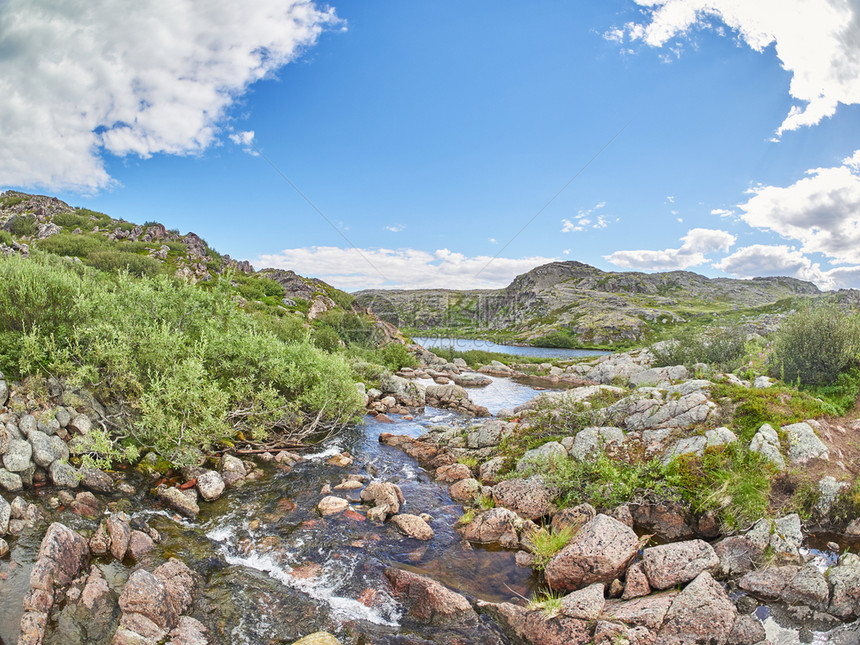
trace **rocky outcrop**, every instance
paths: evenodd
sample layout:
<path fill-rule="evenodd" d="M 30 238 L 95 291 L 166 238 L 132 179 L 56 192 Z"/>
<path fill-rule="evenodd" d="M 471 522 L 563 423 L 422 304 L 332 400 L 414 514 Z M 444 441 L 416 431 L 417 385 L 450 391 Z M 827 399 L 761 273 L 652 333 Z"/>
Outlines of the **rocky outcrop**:
<path fill-rule="evenodd" d="M 553 508 L 552 503 L 558 492 L 546 485 L 541 477 L 536 476 L 525 479 L 511 479 L 500 482 L 492 489 L 493 498 L 496 505 L 511 509 L 524 518 L 530 520 L 536 520 L 550 513 Z"/>
<path fill-rule="evenodd" d="M 562 616 L 548 618 L 542 610 L 531 610 L 509 603 L 493 603 L 478 601 L 477 606 L 479 610 L 493 618 L 500 626 L 510 642 L 516 645 L 585 645 L 591 642 L 591 634 L 587 621 Z"/>
<path fill-rule="evenodd" d="M 425 391 L 426 399 L 426 404 L 432 407 L 451 409 L 468 416 L 485 417 L 490 416 L 489 411 L 483 406 L 479 406 L 472 402 L 464 388 L 455 384 L 449 384 L 447 385 L 435 385 L 427 386 Z"/>

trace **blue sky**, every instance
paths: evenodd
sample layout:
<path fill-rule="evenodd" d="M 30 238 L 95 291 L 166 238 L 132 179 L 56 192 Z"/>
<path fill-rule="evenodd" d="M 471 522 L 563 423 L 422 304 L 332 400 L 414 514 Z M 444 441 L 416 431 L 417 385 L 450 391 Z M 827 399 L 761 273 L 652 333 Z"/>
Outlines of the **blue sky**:
<path fill-rule="evenodd" d="M 216 3 L 113 0 L 94 10 L 83 0 L 70 0 L 60 13 L 49 0 L 8 0 L 0 12 L 0 186 L 56 194 L 68 202 L 134 221 L 154 220 L 200 235 L 224 254 L 323 278 L 341 288 L 505 286 L 516 274 L 553 259 L 578 260 L 608 270 L 691 270 L 711 276 L 791 275 L 813 280 L 822 287 L 860 286 L 860 64 L 860 4 L 855 0 L 605 0 L 601 2 L 334 2 L 329 5 L 293 0 Z"/>

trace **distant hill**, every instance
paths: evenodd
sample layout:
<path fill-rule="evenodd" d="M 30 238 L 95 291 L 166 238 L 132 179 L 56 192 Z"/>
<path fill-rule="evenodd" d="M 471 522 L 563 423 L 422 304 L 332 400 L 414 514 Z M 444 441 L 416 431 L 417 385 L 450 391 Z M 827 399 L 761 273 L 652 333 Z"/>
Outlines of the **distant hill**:
<path fill-rule="evenodd" d="M 664 327 L 690 321 L 712 322 L 754 319 L 790 308 L 797 297 L 815 297 L 822 294 L 814 284 L 789 277 L 770 277 L 745 280 L 706 277 L 686 271 L 647 274 L 639 272 L 606 272 L 577 261 L 545 264 L 517 277 L 503 290 L 365 290 L 353 294 L 359 304 L 369 308 L 382 318 L 411 332 L 492 337 L 516 342 L 560 346 L 602 346 L 634 343 Z"/>

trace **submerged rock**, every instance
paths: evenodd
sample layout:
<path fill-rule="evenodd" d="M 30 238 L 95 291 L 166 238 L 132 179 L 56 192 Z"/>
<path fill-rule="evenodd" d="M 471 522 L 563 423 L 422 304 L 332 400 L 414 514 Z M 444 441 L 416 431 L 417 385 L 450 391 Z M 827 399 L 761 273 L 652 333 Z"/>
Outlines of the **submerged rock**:
<path fill-rule="evenodd" d="M 438 625 L 454 623 L 477 623 L 477 615 L 466 598 L 427 577 L 392 567 L 388 567 L 384 572 L 392 586 L 395 596 L 405 604 L 409 617 L 424 623 Z"/>
<path fill-rule="evenodd" d="M 433 538 L 434 533 L 431 527 L 420 516 L 409 514 L 398 514 L 391 518 L 391 523 L 403 533 L 410 537 L 421 540 L 429 540 Z"/>

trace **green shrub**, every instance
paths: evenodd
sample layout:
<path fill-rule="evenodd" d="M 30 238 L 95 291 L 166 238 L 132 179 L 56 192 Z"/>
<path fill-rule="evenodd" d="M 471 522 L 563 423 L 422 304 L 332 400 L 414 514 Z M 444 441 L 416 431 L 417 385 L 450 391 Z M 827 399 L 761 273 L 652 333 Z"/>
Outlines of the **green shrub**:
<path fill-rule="evenodd" d="M 382 348 L 381 353 L 382 362 L 386 367 L 392 371 L 396 371 L 404 367 L 416 367 L 418 363 L 415 357 L 407 350 L 405 346 L 399 343 L 389 343 Z"/>
<path fill-rule="evenodd" d="M 857 314 L 849 313 L 832 304 L 820 304 L 800 310 L 786 318 L 775 335 L 772 352 L 768 359 L 769 374 L 787 382 L 818 386 L 834 384 L 840 373 L 857 364 L 860 356 L 860 319 Z"/>
<path fill-rule="evenodd" d="M 8 232 L 4 230 L 0 230 L 0 243 L 5 244 L 10 247 L 14 241 L 12 235 Z"/>
<path fill-rule="evenodd" d="M 32 236 L 36 234 L 38 227 L 36 219 L 33 215 L 26 214 L 24 215 L 17 215 L 12 218 L 8 224 L 11 233 L 17 236 Z"/>
<path fill-rule="evenodd" d="M 543 570 L 552 558 L 567 545 L 575 534 L 575 529 L 572 527 L 565 527 L 559 530 L 553 530 L 543 527 L 530 534 L 529 538 L 532 544 L 532 552 L 534 556 L 534 561 L 533 568 L 537 570 Z"/>
<path fill-rule="evenodd" d="M 730 372 L 740 367 L 746 355 L 746 345 L 745 334 L 740 327 L 722 328 L 708 331 L 689 326 L 681 329 L 666 342 L 651 350 L 655 357 L 655 366 L 684 365 L 690 367 L 697 363 L 704 363 L 715 369 Z"/>
<path fill-rule="evenodd" d="M 346 344 L 356 344 L 364 346 L 373 346 L 375 339 L 375 329 L 372 321 L 366 316 L 338 309 L 332 309 L 321 314 L 312 322 L 317 329 L 326 328 L 333 330 L 337 337 Z"/>
<path fill-rule="evenodd" d="M 58 234 L 37 242 L 37 246 L 40 250 L 62 256 L 77 257 L 81 259 L 86 259 L 93 253 L 110 250 L 116 247 L 116 244 L 101 235 L 96 234 L 84 235 L 75 235 L 65 231 Z"/>
<path fill-rule="evenodd" d="M 79 228 L 83 230 L 91 229 L 91 221 L 88 216 L 83 215 L 79 212 L 68 212 L 55 214 L 53 220 L 55 224 L 64 228 L 72 230 Z"/>
<path fill-rule="evenodd" d="M 356 420 L 363 404 L 354 386 L 355 376 L 343 357 L 316 349 L 302 334 L 298 340 L 284 340 L 291 335 L 286 327 L 275 333 L 279 323 L 261 324 L 259 316 L 246 313 L 233 302 L 233 288 L 227 280 L 217 280 L 206 290 L 163 275 L 152 277 L 100 273 L 50 255 L 26 260 L 13 257 L 0 260 L 0 283 L 11 287 L 0 290 L 0 350 L 12 346 L 19 375 L 56 375 L 91 390 L 100 401 L 114 405 L 118 412 L 109 431 L 95 430 L 83 450 L 100 463 L 133 458 L 143 451 L 154 450 L 177 466 L 196 462 L 203 451 L 241 431 L 246 436 L 261 437 L 273 427 L 296 433 L 303 417 L 320 415 L 322 421 L 335 424 Z"/>
<path fill-rule="evenodd" d="M 97 251 L 90 254 L 87 259 L 88 264 L 98 269 L 106 271 L 126 271 L 133 275 L 142 276 L 152 276 L 161 272 L 161 265 L 155 258 L 122 251 Z"/>
<path fill-rule="evenodd" d="M 323 350 L 329 352 L 334 352 L 341 348 L 341 341 L 336 331 L 330 327 L 325 326 L 315 328 L 311 337 L 314 345 Z"/>

